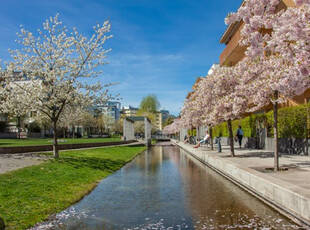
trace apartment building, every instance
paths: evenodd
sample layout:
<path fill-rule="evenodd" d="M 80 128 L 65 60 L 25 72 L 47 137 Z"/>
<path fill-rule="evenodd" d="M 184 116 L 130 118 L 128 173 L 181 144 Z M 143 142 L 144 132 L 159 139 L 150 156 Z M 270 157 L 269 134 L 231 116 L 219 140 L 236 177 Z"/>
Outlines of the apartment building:
<path fill-rule="evenodd" d="M 245 56 L 246 47 L 240 46 L 239 42 L 241 38 L 241 31 L 244 25 L 244 21 L 239 21 L 227 27 L 220 40 L 220 43 L 227 45 L 220 56 L 220 63 L 219 61 L 220 66 L 233 66 L 242 60 Z M 309 89 L 301 95 L 295 97 L 278 106 L 281 107 L 294 106 L 309 102 L 310 98 L 310 89 Z M 284 10 L 288 7 L 292 7 L 295 5 L 293 0 L 281 0 L 276 10 L 278 12 Z M 273 108 L 271 104 L 261 110 L 256 112 L 267 111 Z"/>
<path fill-rule="evenodd" d="M 126 116 L 136 116 L 138 111 L 138 108 L 134 107 L 129 105 L 130 106 L 127 106 L 123 107 L 121 112 L 124 116 L 128 117 Z"/>
<path fill-rule="evenodd" d="M 156 115 L 155 124 L 153 124 L 155 127 L 156 131 L 162 131 L 163 115 L 161 112 L 158 112 L 154 115 Z"/>
<path fill-rule="evenodd" d="M 114 126 L 115 122 L 120 119 L 121 109 L 121 103 L 119 102 L 107 101 L 106 103 L 97 105 L 92 109 L 94 113 L 95 116 L 102 115 L 103 115 L 103 118 L 107 124 L 107 127 L 108 129 Z"/>

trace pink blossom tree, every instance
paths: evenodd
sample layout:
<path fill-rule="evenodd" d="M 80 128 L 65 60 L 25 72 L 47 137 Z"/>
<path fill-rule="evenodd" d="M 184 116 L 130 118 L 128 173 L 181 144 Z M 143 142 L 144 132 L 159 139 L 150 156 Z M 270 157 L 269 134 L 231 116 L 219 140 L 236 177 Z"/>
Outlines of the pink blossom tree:
<path fill-rule="evenodd" d="M 195 90 L 190 97 L 184 104 L 181 114 L 182 114 L 181 118 L 185 126 L 189 128 L 204 125 L 209 127 L 210 136 L 211 138 L 211 149 L 213 149 L 212 132 L 212 128 L 214 124 L 211 121 L 210 115 L 213 107 L 214 101 L 213 87 L 215 79 L 213 75 L 202 78 L 201 80 L 196 86 Z"/>
<path fill-rule="evenodd" d="M 171 124 L 167 126 L 163 129 L 163 134 L 166 135 L 170 135 L 178 133 L 182 127 L 181 124 L 181 119 L 177 118 L 179 119 L 174 119 L 174 122 Z"/>
<path fill-rule="evenodd" d="M 238 91 L 239 83 L 240 83 L 237 68 L 239 67 L 219 67 L 210 75 L 200 81 L 196 86 L 196 88 L 189 99 L 185 103 L 182 112 L 182 119 L 184 124 L 188 126 L 197 126 L 202 124 L 210 127 L 210 134 L 212 137 L 212 127 L 216 124 L 227 121 L 229 132 L 231 156 L 234 156 L 234 147 L 232 126 L 231 121 L 241 116 L 245 111 L 248 102 L 247 98 Z"/>
<path fill-rule="evenodd" d="M 239 118 L 244 114 L 246 109 L 248 105 L 248 101 L 246 97 L 240 93 L 239 88 L 240 82 L 238 74 L 239 65 L 232 67 L 221 67 L 214 71 L 214 76 L 216 80 L 213 86 L 213 98 L 214 104 L 212 105 L 213 109 L 209 117 L 214 121 L 211 123 L 216 124 L 226 121 L 228 125 L 230 145 L 231 156 L 234 157 L 234 136 L 232 128 L 232 120 Z"/>
<path fill-rule="evenodd" d="M 309 0 L 296 0 L 297 8 L 289 8 L 285 11 L 276 11 L 280 0 L 247 0 L 239 9 L 237 13 L 230 13 L 226 20 L 228 24 L 243 20 L 245 24 L 242 30 L 242 38 L 240 42 L 241 45 L 247 46 L 246 57 L 240 64 L 240 71 L 242 78 L 240 91 L 250 98 L 253 106 L 248 111 L 254 111 L 267 105 L 271 102 L 273 104 L 274 118 L 274 129 L 275 155 L 274 170 L 278 171 L 279 165 L 277 116 L 278 104 L 283 99 L 291 98 L 302 93 L 309 88 L 309 4 Z"/>

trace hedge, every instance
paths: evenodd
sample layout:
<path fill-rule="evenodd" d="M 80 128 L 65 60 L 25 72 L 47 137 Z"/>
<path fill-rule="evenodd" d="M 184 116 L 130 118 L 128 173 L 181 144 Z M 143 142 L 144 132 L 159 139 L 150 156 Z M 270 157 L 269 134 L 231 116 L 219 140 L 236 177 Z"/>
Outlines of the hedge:
<path fill-rule="evenodd" d="M 305 138 L 310 133 L 307 130 L 307 126 L 309 127 L 310 120 L 307 124 L 307 111 L 310 111 L 310 104 L 293 107 L 289 107 L 278 109 L 278 120 L 279 138 Z M 268 113 L 258 114 L 249 116 L 242 119 L 233 121 L 232 123 L 233 129 L 233 133 L 235 134 L 237 130 L 239 125 L 241 125 L 244 131 L 245 137 L 256 137 L 256 130 L 259 128 L 267 128 L 267 137 L 273 137 L 273 111 L 269 111 Z M 229 137 L 227 122 L 225 122 L 214 126 L 213 130 L 214 136 Z M 308 118 L 309 119 L 309 114 Z"/>
<path fill-rule="evenodd" d="M 193 130 L 188 130 L 187 133 L 188 136 L 196 136 L 197 134 L 197 133 L 196 129 L 191 129 Z"/>

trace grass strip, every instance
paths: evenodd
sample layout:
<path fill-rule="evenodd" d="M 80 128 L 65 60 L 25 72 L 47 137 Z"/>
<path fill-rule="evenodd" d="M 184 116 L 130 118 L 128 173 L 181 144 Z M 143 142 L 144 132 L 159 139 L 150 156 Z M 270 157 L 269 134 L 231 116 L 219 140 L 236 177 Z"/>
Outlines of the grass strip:
<path fill-rule="evenodd" d="M 34 139 L 0 139 L 0 147 L 4 147 L 23 146 L 46 145 L 52 145 L 53 143 L 53 139 L 47 138 L 49 139 L 44 139 L 36 138 Z M 87 143 L 96 143 L 109 142 L 122 141 L 121 139 L 117 138 L 59 138 L 59 140 L 58 144 L 68 144 Z"/>
<path fill-rule="evenodd" d="M 61 159 L 53 159 L 39 165 L 28 167 L 0 175 L 0 216 L 5 222 L 8 229 L 26 229 L 46 219 L 51 215 L 59 212 L 81 199 L 93 189 L 99 181 L 120 168 L 145 149 L 145 147 L 112 147 L 108 148 L 102 148 L 82 150 L 74 150 L 61 152 Z"/>

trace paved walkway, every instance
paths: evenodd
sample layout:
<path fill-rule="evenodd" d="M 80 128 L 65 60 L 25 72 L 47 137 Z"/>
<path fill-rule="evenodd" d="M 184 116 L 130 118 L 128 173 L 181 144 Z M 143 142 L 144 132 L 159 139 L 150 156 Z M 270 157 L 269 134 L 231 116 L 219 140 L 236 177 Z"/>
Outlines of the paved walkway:
<path fill-rule="evenodd" d="M 236 157 L 230 157 L 230 146 L 222 146 L 222 152 L 220 153 L 217 152 L 217 146 L 215 145 L 213 152 L 210 147 L 202 146 L 197 149 L 193 148 L 193 146 L 179 142 L 178 145 L 184 146 L 191 147 L 193 151 L 198 151 L 202 153 L 208 154 L 222 158 L 227 160 L 237 165 L 250 168 L 256 170 L 269 177 L 276 178 L 285 182 L 292 183 L 292 185 L 307 189 L 309 189 L 309 199 L 310 197 L 310 156 L 285 155 L 283 154 L 280 156 L 279 161 L 280 167 L 284 167 L 287 168 L 287 171 L 283 171 L 275 172 L 271 170 L 263 170 L 269 168 L 273 168 L 274 164 L 274 156 L 273 152 L 265 150 L 241 149 L 235 149 L 235 153 Z"/>
<path fill-rule="evenodd" d="M 33 154 L 0 154 L 0 174 L 26 167 L 34 165 L 40 164 L 46 160 L 52 158 L 48 156 L 41 156 Z"/>
<path fill-rule="evenodd" d="M 191 153 L 196 157 L 208 164 L 215 162 L 212 166 L 224 172 L 226 169 L 226 174 L 232 174 L 239 183 L 243 183 L 247 186 L 251 187 L 257 190 L 256 192 L 260 194 L 259 187 L 264 190 L 263 196 L 267 193 L 274 193 L 270 195 L 271 199 L 275 199 L 277 204 L 277 197 L 285 196 L 284 197 L 281 202 L 285 203 L 288 202 L 293 206 L 300 206 L 295 208 L 303 214 L 307 212 L 305 220 L 310 223 L 309 213 L 310 213 L 310 156 L 281 155 L 279 159 L 280 167 L 284 167 L 288 170 L 276 172 L 272 171 L 274 161 L 273 152 L 265 150 L 241 149 L 235 149 L 235 153 L 236 157 L 230 157 L 230 146 L 222 146 L 222 152 L 218 154 L 216 144 L 213 150 L 205 146 L 194 149 L 192 145 L 181 142 L 172 141 L 182 148 Z M 262 182 L 263 180 L 264 185 L 250 185 L 256 183 L 257 178 Z M 285 197 L 288 196 L 286 192 L 296 195 L 296 197 Z M 227 169 L 227 165 L 231 166 L 235 169 Z M 297 204 L 305 201 L 307 202 L 301 205 Z M 275 190 L 275 187 L 282 191 Z M 270 168 L 272 170 L 266 170 L 266 168 Z M 226 163 L 226 166 L 221 165 Z M 269 188 L 267 184 L 271 185 Z"/>

